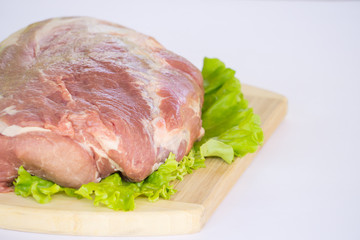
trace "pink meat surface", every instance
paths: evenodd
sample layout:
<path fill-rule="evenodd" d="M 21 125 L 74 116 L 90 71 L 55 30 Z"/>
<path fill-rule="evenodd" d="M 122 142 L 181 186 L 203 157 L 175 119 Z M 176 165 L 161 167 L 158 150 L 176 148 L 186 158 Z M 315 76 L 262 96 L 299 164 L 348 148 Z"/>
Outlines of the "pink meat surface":
<path fill-rule="evenodd" d="M 11 183 L 17 176 L 17 169 L 22 165 L 30 172 L 43 178 L 51 180 L 63 186 L 76 188 L 88 182 L 96 182 L 112 173 L 119 171 L 125 176 L 133 181 L 141 181 L 159 167 L 172 151 L 179 160 L 190 151 L 193 144 L 203 133 L 201 125 L 201 108 L 203 100 L 202 76 L 198 69 L 185 59 L 167 50 L 155 40 L 150 37 L 119 25 L 87 17 L 71 17 L 50 19 L 33 24 L 15 33 L 0 44 L 0 192 L 11 191 Z"/>

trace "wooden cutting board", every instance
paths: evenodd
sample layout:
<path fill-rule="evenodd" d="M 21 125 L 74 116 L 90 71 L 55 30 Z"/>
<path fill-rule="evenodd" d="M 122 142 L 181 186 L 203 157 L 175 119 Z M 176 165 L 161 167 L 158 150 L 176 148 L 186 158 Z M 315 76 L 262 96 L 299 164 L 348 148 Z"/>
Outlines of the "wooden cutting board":
<path fill-rule="evenodd" d="M 199 232 L 211 215 L 254 158 L 256 153 L 237 159 L 230 165 L 219 159 L 206 159 L 206 168 L 197 170 L 186 176 L 182 182 L 177 182 L 175 188 L 179 191 L 169 200 L 161 200 L 155 203 L 148 202 L 145 198 L 136 199 L 136 210 L 129 212 L 118 212 L 102 207 L 96 207 L 87 199 L 80 200 L 57 194 L 49 204 L 37 204 L 33 198 L 24 198 L 17 196 L 13 193 L 0 193 L 0 228 L 24 231 L 60 234 L 103 236 L 125 236 L 182 234 Z M 243 92 L 250 105 L 261 118 L 266 142 L 285 116 L 287 109 L 287 99 L 281 95 L 254 87 L 243 85 Z"/>

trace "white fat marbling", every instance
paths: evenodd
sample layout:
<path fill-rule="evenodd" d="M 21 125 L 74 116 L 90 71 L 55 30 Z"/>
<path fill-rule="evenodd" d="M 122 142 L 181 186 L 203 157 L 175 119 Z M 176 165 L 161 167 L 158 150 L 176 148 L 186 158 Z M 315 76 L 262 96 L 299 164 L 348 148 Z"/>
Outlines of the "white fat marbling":
<path fill-rule="evenodd" d="M 152 168 L 152 172 L 156 171 L 163 163 L 164 162 L 158 162 L 160 163 L 155 163 Z"/>
<path fill-rule="evenodd" d="M 1 121 L 0 122 L 0 133 L 5 129 L 9 126 L 5 123 L 6 122 Z"/>
<path fill-rule="evenodd" d="M 22 134 L 30 132 L 50 132 L 50 130 L 48 129 L 43 128 L 39 127 L 21 127 L 17 125 L 13 125 L 5 127 L 6 128 L 1 129 L 1 125 L 0 123 L 0 128 L 1 132 L 0 133 L 5 136 L 12 137 Z"/>
<path fill-rule="evenodd" d="M 12 105 L 13 106 L 10 106 L 4 109 L 0 112 L 0 116 L 9 115 L 14 115 L 20 111 L 16 110 L 16 107 Z"/>
<path fill-rule="evenodd" d="M 92 144 L 88 142 L 87 143 L 85 139 L 84 138 L 85 142 L 78 142 L 79 145 L 84 149 L 91 155 L 93 150 L 98 156 L 99 156 L 108 160 L 109 160 L 110 163 L 113 169 L 114 169 L 117 171 L 123 172 L 123 170 L 115 161 L 110 158 L 109 157 L 106 152 L 102 149 L 98 148 Z"/>
<path fill-rule="evenodd" d="M 160 117 L 153 119 L 152 123 L 154 131 L 154 139 L 155 147 L 161 147 L 167 149 L 176 155 L 178 155 L 178 149 L 182 141 L 184 140 L 188 143 L 190 140 L 190 133 L 188 130 L 184 129 L 175 129 L 169 132 L 166 128 L 166 123 L 164 119 Z M 158 122 L 162 123 L 158 126 L 157 127 Z"/>

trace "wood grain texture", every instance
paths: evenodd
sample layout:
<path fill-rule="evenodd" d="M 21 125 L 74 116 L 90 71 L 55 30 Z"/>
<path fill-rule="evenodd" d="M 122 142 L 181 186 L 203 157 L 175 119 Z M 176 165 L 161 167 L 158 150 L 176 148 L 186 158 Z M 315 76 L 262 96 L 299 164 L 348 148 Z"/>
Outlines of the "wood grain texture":
<path fill-rule="evenodd" d="M 23 231 L 62 234 L 98 236 L 126 236 L 184 234 L 200 231 L 213 212 L 254 158 L 256 153 L 237 159 L 230 165 L 221 160 L 214 158 L 206 160 L 206 168 L 197 170 L 192 174 L 186 176 L 182 182 L 176 182 L 175 188 L 179 191 L 169 200 L 161 200 L 155 203 L 151 203 L 142 198 L 136 200 L 136 210 L 129 212 L 118 212 L 102 207 L 96 207 L 87 199 L 77 200 L 60 194 L 55 196 L 51 203 L 43 205 L 37 203 L 31 198 L 24 198 L 17 196 L 13 193 L 6 193 L 0 194 L 0 228 Z M 286 115 L 287 109 L 287 100 L 284 96 L 268 91 L 254 87 L 243 85 L 243 92 L 254 112 L 260 115 L 266 142 Z"/>

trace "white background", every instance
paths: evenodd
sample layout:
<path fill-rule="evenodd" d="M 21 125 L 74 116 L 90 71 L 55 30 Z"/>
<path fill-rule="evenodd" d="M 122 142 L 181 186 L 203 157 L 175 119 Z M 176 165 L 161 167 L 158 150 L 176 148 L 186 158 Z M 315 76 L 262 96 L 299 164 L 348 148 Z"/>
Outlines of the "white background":
<path fill-rule="evenodd" d="M 344 239 L 360 239 L 360 139 L 360 2 L 348 1 L 295 1 L 248 2 L 238 1 L 69 1 L 12 1 L 0 0 L 0 39 L 33 22 L 56 16 L 87 15 L 116 22 L 152 36 L 169 49 L 187 58 L 201 69 L 203 56 L 220 57 L 228 66 L 237 70 L 237 76 L 242 82 L 284 94 L 289 100 L 289 111 L 285 120 L 266 144 L 250 166 L 218 208 L 200 233 L 189 235 L 146 239 Z M 60 236 L 0 230 L 0 239 L 89 239 L 89 237 Z"/>

